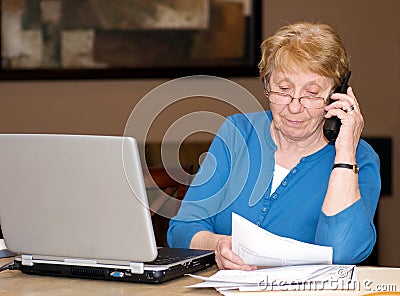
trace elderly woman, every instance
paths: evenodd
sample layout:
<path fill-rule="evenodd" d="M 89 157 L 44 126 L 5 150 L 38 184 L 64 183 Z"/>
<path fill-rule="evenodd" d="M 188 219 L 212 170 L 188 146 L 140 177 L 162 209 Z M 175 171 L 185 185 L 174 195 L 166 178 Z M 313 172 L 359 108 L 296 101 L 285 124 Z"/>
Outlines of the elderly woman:
<path fill-rule="evenodd" d="M 261 44 L 262 58 L 259 64 L 260 74 L 270 106 L 270 111 L 229 116 L 221 127 L 210 147 L 209 152 L 191 185 L 176 217 L 171 220 L 168 236 L 170 247 L 185 247 L 215 250 L 217 266 L 221 269 L 253 270 L 257 267 L 244 264 L 242 259 L 231 250 L 231 214 L 235 212 L 272 233 L 310 243 L 333 247 L 333 263 L 352 264 L 360 262 L 370 254 L 377 238 L 373 222 L 380 191 L 379 158 L 370 146 L 360 138 L 364 123 L 358 101 L 351 87 L 347 88 L 347 93 L 334 93 L 335 88 L 341 84 L 349 71 L 349 59 L 337 32 L 327 24 L 302 22 L 283 27 Z M 337 139 L 333 142 L 326 139 L 322 130 L 325 120 L 335 116 L 340 120 L 341 124 Z"/>

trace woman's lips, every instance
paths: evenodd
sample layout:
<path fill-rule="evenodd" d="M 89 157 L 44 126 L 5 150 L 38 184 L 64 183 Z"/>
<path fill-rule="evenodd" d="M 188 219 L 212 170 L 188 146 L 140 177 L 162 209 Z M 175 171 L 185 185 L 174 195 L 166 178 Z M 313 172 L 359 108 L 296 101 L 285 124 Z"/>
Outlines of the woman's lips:
<path fill-rule="evenodd" d="M 294 126 L 298 126 L 302 125 L 304 121 L 296 120 L 292 120 L 286 119 L 286 121 L 287 121 L 289 125 Z"/>

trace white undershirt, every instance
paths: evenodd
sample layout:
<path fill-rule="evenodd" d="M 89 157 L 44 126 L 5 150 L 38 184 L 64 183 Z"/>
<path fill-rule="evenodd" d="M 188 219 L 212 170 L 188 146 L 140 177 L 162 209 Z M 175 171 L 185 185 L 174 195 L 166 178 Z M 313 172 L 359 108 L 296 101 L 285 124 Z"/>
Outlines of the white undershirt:
<path fill-rule="evenodd" d="M 290 171 L 290 170 L 279 165 L 275 163 L 274 173 L 272 182 L 271 191 L 271 195 L 272 195 L 280 184 Z"/>

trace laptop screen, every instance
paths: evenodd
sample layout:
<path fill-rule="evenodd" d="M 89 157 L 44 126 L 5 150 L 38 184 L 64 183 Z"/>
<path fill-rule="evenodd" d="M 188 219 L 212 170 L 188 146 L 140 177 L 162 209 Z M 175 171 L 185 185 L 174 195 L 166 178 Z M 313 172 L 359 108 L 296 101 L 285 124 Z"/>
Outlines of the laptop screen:
<path fill-rule="evenodd" d="M 8 249 L 16 253 L 47 256 L 97 259 L 138 262 L 146 262 L 154 260 L 158 255 L 148 205 L 137 144 L 134 138 L 124 137 L 70 135 L 20 135 L 0 135 L 0 222 Z"/>

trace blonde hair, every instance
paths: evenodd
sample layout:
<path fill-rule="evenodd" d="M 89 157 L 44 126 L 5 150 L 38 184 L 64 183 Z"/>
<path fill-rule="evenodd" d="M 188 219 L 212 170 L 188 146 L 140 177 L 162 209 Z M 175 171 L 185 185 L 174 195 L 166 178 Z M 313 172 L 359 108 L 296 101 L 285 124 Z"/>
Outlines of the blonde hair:
<path fill-rule="evenodd" d="M 261 52 L 262 56 L 258 66 L 260 73 L 260 77 L 268 82 L 273 71 L 286 69 L 295 70 L 301 67 L 309 70 L 320 75 L 334 79 L 336 85 L 340 85 L 350 68 L 350 61 L 339 35 L 331 26 L 323 23 L 299 22 L 298 23 L 290 24 L 281 28 L 272 36 L 263 41 L 261 45 Z"/>

